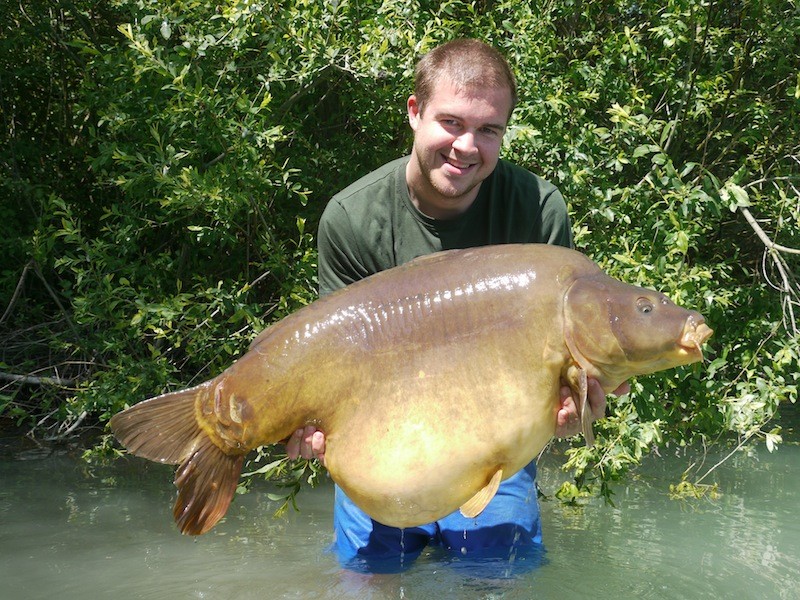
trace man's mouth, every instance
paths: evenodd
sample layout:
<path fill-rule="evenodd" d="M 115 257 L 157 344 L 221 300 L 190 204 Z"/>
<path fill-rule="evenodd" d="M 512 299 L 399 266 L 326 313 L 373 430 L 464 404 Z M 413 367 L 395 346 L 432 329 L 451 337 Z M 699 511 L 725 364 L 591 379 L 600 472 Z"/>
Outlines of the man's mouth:
<path fill-rule="evenodd" d="M 459 174 L 463 174 L 468 171 L 475 166 L 475 163 L 470 163 L 464 162 L 444 156 L 443 155 L 443 160 L 446 166 L 450 167 L 449 170 L 455 172 Z"/>

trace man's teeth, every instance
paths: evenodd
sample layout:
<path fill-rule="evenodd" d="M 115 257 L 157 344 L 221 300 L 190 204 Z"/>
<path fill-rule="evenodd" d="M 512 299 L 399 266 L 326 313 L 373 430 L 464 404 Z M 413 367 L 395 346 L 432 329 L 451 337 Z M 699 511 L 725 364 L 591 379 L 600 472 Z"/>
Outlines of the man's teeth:
<path fill-rule="evenodd" d="M 465 169 L 472 165 L 468 164 L 464 164 L 451 160 L 448 159 L 447 162 L 452 166 L 459 169 Z"/>

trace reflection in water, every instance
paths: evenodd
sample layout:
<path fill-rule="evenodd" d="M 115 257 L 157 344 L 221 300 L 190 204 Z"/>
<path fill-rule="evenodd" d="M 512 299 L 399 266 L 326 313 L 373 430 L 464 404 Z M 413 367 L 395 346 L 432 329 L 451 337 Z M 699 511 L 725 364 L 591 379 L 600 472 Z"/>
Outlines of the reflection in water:
<path fill-rule="evenodd" d="M 800 599 L 800 520 L 796 515 L 800 500 L 800 437 L 796 433 L 773 455 L 761 447 L 738 455 L 714 473 L 722 494 L 718 500 L 684 503 L 668 499 L 668 485 L 677 481 L 689 460 L 686 456 L 651 457 L 628 484 L 616 488 L 615 509 L 595 500 L 580 508 L 566 507 L 549 498 L 540 502 L 547 553 L 466 559 L 430 547 L 403 573 L 377 575 L 342 569 L 328 549 L 331 541 L 332 485 L 302 492 L 299 512 L 277 520 L 271 516 L 276 507 L 263 488 L 237 498 L 224 521 L 210 533 L 195 539 L 179 535 L 171 519 L 173 469 L 133 458 L 107 467 L 89 467 L 68 453 L 0 443 L 0 590 L 2 598 L 125 599 L 238 598 L 357 598 L 361 599 L 436 598 L 665 598 L 670 599 L 707 598 Z M 550 495 L 565 477 L 557 468 L 564 458 L 553 452 L 540 463 L 540 486 Z"/>

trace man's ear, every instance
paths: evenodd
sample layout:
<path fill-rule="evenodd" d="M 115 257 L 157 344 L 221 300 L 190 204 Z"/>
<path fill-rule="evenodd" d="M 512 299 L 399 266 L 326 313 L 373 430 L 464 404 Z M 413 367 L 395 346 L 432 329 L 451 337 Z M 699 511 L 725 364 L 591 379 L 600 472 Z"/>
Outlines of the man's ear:
<path fill-rule="evenodd" d="M 416 130 L 419 122 L 421 118 L 421 113 L 420 106 L 417 100 L 415 95 L 412 94 L 407 101 L 407 110 L 409 123 L 412 129 L 412 130 Z"/>

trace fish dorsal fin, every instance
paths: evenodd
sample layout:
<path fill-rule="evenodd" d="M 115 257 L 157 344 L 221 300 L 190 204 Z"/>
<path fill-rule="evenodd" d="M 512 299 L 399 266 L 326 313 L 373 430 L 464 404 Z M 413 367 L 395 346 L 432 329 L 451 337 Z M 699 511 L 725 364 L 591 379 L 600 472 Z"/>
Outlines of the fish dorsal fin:
<path fill-rule="evenodd" d="M 503 469 L 498 469 L 493 476 L 487 485 L 485 486 L 469 500 L 460 507 L 460 511 L 463 516 L 469 518 L 477 517 L 485 508 L 495 495 L 502 479 Z"/>

